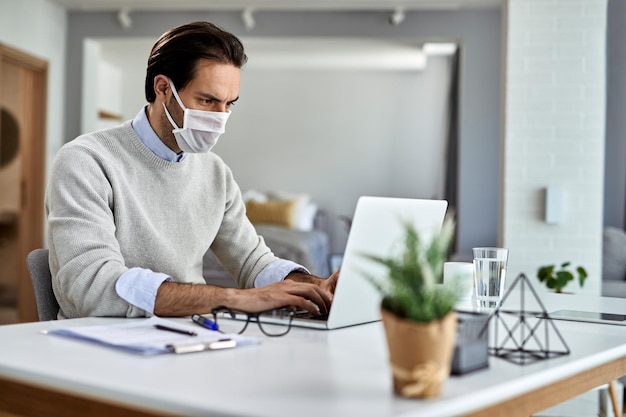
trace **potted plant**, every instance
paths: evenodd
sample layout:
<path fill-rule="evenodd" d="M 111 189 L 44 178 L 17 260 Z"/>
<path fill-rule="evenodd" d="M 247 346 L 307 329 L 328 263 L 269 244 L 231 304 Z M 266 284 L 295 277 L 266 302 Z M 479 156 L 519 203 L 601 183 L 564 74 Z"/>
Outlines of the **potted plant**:
<path fill-rule="evenodd" d="M 562 290 L 569 282 L 574 280 L 574 273 L 568 269 L 571 263 L 569 262 L 563 262 L 557 270 L 555 265 L 551 265 L 543 266 L 538 269 L 537 276 L 540 282 L 544 282 L 547 287 L 557 293 L 562 293 Z M 582 289 L 584 282 L 588 275 L 584 267 L 578 266 L 575 270 L 577 275 L 579 284 Z"/>
<path fill-rule="evenodd" d="M 425 398 L 437 396 L 443 383 L 449 377 L 457 324 L 455 306 L 458 290 L 453 287 L 437 285 L 441 278 L 455 226 L 451 217 L 447 217 L 440 233 L 430 240 L 423 239 L 412 224 L 404 222 L 404 243 L 398 256 L 382 257 L 365 254 L 366 258 L 386 267 L 388 279 L 366 275 L 368 279 L 382 295 L 381 313 L 389 351 L 394 391 L 404 397 Z"/>

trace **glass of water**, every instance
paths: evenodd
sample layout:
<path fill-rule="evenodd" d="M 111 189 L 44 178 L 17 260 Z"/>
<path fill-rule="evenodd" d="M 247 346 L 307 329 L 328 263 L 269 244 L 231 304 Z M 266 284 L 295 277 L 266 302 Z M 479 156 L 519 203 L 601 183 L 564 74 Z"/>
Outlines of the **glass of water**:
<path fill-rule="evenodd" d="M 504 290 L 508 253 L 508 249 L 504 248 L 486 247 L 475 247 L 473 251 L 474 277 L 474 293 L 478 307 L 482 309 L 486 308 L 490 309 L 497 308 L 503 295 Z"/>

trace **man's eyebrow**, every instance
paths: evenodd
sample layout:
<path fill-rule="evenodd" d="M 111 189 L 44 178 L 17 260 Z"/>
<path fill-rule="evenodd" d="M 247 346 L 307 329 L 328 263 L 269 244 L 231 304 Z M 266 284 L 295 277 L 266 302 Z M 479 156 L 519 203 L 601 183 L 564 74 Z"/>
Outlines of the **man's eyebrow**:
<path fill-rule="evenodd" d="M 200 92 L 196 93 L 198 97 L 200 97 L 204 99 L 208 99 L 217 101 L 221 101 L 220 99 L 209 93 Z"/>
<path fill-rule="evenodd" d="M 206 99 L 208 99 L 220 102 L 222 101 L 217 97 L 209 93 L 206 93 L 201 92 L 197 93 L 198 96 Z M 239 96 L 234 99 L 227 102 L 230 104 L 235 103 L 238 99 L 239 101 Z"/>

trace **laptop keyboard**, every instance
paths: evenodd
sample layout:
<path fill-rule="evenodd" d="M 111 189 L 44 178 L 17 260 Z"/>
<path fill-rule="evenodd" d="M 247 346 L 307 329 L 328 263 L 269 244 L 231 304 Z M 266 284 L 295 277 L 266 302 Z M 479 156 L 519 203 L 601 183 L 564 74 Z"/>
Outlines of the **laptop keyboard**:
<path fill-rule="evenodd" d="M 293 318 L 302 319 L 306 319 L 322 321 L 327 321 L 328 319 L 328 314 L 322 315 L 315 315 L 303 309 L 298 309 L 294 314 Z"/>

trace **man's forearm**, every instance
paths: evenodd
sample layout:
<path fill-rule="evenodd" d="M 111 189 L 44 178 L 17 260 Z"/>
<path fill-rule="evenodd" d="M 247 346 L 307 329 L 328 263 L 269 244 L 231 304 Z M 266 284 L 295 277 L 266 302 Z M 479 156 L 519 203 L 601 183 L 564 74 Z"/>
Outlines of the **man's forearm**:
<path fill-rule="evenodd" d="M 321 278 L 316 277 L 312 275 L 303 272 L 295 271 L 290 273 L 285 277 L 285 279 L 289 279 L 294 281 L 301 282 L 310 283 L 318 285 L 320 284 Z"/>
<path fill-rule="evenodd" d="M 225 288 L 202 284 L 184 284 L 172 282 L 164 282 L 158 289 L 154 307 L 154 314 L 158 316 L 188 316 L 196 313 L 201 314 L 205 314 L 210 313 L 213 308 L 222 305 L 231 305 L 237 289 Z"/>

